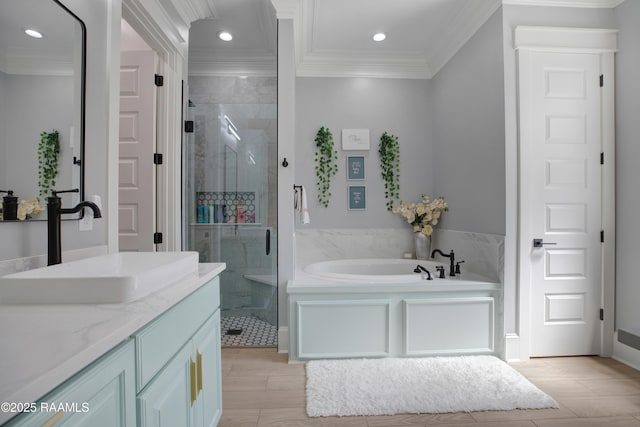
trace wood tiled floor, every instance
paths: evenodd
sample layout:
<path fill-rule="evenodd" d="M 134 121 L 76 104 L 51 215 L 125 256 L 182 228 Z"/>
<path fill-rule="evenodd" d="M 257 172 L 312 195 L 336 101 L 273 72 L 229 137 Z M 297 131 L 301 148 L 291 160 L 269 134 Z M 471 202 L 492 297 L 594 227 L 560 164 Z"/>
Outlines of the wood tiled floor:
<path fill-rule="evenodd" d="M 410 414 L 394 416 L 307 418 L 305 408 L 305 372 L 303 364 L 287 364 L 287 354 L 279 354 L 272 348 L 226 348 L 222 350 L 223 392 L 223 415 L 220 427 L 278 426 L 287 427 L 321 426 L 388 427 L 437 425 L 441 427 L 449 426 L 558 427 L 615 427 L 640 426 L 640 372 L 612 359 L 593 357 L 546 358 L 511 364 L 540 388 L 556 399 L 560 405 L 560 409 L 536 410 L 497 411 L 446 414 Z"/>

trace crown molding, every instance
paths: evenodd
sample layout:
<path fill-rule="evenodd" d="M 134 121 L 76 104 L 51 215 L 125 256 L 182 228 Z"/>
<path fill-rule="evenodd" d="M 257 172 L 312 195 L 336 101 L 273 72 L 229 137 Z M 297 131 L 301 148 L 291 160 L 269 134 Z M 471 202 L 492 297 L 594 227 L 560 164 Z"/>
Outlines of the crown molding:
<path fill-rule="evenodd" d="M 277 19 L 297 19 L 301 5 L 302 0 L 270 0 L 276 12 Z"/>
<path fill-rule="evenodd" d="M 276 60 L 272 58 L 261 61 L 253 57 L 250 61 L 243 62 L 239 61 L 227 62 L 229 61 L 209 61 L 205 62 L 189 61 L 189 76 L 206 77 L 236 77 L 240 75 L 244 76 L 261 77 L 275 77 L 277 74 L 277 65 Z"/>
<path fill-rule="evenodd" d="M 502 0 L 502 4 L 507 5 L 532 6 L 557 7 L 590 8 L 614 8 L 621 4 L 624 0 Z"/>
<path fill-rule="evenodd" d="M 391 54 L 375 56 L 361 54 L 357 52 L 314 52 L 305 54 L 302 62 L 298 63 L 297 75 L 301 77 L 367 77 L 413 79 L 428 79 L 433 76 L 427 62 L 422 54 L 418 53 L 414 55 L 395 55 Z"/>
<path fill-rule="evenodd" d="M 53 49 L 31 49 L 28 51 L 23 51 L 15 49 L 11 49 L 1 58 L 0 65 L 0 71 L 9 75 L 57 76 L 73 76 L 74 66 L 72 59 L 66 56 L 60 51 Z"/>
<path fill-rule="evenodd" d="M 271 52 L 264 50 L 255 50 L 233 51 L 222 52 L 210 49 L 199 49 L 191 48 L 189 58 L 189 75 L 198 76 L 225 76 L 238 75 L 261 76 L 275 76 L 277 73 L 277 63 L 275 55 Z"/>

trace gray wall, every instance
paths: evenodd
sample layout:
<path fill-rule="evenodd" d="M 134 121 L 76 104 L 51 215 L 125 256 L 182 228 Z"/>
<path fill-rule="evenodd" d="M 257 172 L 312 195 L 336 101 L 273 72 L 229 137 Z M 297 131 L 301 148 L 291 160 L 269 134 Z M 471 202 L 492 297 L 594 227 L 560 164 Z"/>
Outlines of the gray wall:
<path fill-rule="evenodd" d="M 73 150 L 69 145 L 70 137 L 70 128 L 73 123 L 73 85 L 72 77 L 60 76 L 6 75 L 5 80 L 8 84 L 5 89 L 6 97 L 1 98 L 11 107 L 6 109 L 5 118 L 7 125 L 3 133 L 7 143 L 5 154 L 0 163 L 6 174 L 6 181 L 0 181 L 0 188 L 14 190 L 16 196 L 22 199 L 31 199 L 37 197 L 39 192 L 38 181 L 38 156 L 37 152 L 41 131 L 58 130 L 60 137 L 60 156 L 55 189 L 63 190 L 72 188 L 72 173 L 78 174 L 78 168 L 72 164 Z"/>
<path fill-rule="evenodd" d="M 113 28 L 109 28 L 112 10 L 119 10 L 120 0 L 115 0 L 108 2 L 87 2 L 83 0 L 65 0 L 64 4 L 76 13 L 87 24 L 87 108 L 86 127 L 87 143 L 85 162 L 86 177 L 85 184 L 85 195 L 97 194 L 102 197 L 103 212 L 107 211 L 107 153 L 109 137 L 108 109 L 109 101 L 109 77 L 108 72 L 110 40 L 114 39 Z M 0 224 L 0 233 L 3 243 L 0 247 L 0 260 L 46 254 L 46 222 L 32 222 L 25 224 Z M 107 218 L 94 220 L 93 232 L 78 232 L 78 221 L 67 221 L 62 224 L 62 250 L 67 250 L 107 244 L 106 225 Z M 120 21 L 119 16 L 116 24 L 119 29 Z"/>
<path fill-rule="evenodd" d="M 640 255 L 640 229 L 637 224 L 640 213 L 640 200 L 638 196 L 638 185 L 640 181 L 640 170 L 637 165 L 640 158 L 640 145 L 638 140 L 640 133 L 640 81 L 637 74 L 640 66 L 640 1 L 630 0 L 623 3 L 614 10 L 619 32 L 618 45 L 619 51 L 616 55 L 616 201 L 616 327 L 621 328 L 640 328 L 640 311 L 638 307 L 640 300 L 640 289 L 638 285 L 638 272 L 635 267 Z"/>
<path fill-rule="evenodd" d="M 500 8 L 443 68 L 431 81 L 432 95 L 430 99 L 431 109 L 433 152 L 433 179 L 435 191 L 449 202 L 450 211 L 443 216 L 442 227 L 447 229 L 504 235 L 505 231 L 505 174 L 504 151 L 504 98 L 502 32 L 502 14 Z"/>
<path fill-rule="evenodd" d="M 430 97 L 427 80 L 374 79 L 368 78 L 296 78 L 296 114 L 295 183 L 306 187 L 311 219 L 311 224 L 296 226 L 311 228 L 345 228 L 406 227 L 401 218 L 387 211 L 384 196 L 384 184 L 380 175 L 378 149 L 380 136 L 386 131 L 399 137 L 401 155 L 400 194 L 402 200 L 419 200 L 422 193 L 433 195 L 433 166 L 431 132 L 426 111 Z M 324 208 L 317 202 L 316 181 L 314 166 L 315 136 L 321 125 L 331 129 L 338 154 L 338 174 L 333 178 L 331 188 L 332 196 L 328 208 Z M 341 146 L 341 129 L 370 129 L 370 150 L 366 152 L 342 151 Z M 359 186 L 362 182 L 367 188 L 367 209 L 363 211 L 349 211 L 347 205 L 347 187 L 350 183 Z M 346 181 L 346 155 L 365 154 L 365 181 Z"/>
<path fill-rule="evenodd" d="M 384 185 L 380 176 L 377 149 L 380 136 L 385 130 L 398 136 L 401 148 L 401 200 L 419 200 L 421 194 L 446 197 L 451 209 L 443 218 L 441 227 L 465 231 L 498 234 L 505 234 L 504 101 L 502 34 L 502 16 L 500 8 L 432 80 L 357 79 L 325 78 L 298 78 L 296 82 L 296 184 L 302 184 L 307 188 L 311 213 L 311 225 L 298 227 L 321 228 L 360 228 L 377 227 L 406 228 L 406 224 L 398 217 L 385 211 Z M 369 128 L 371 136 L 371 149 L 366 155 L 367 212 L 347 211 L 347 186 L 351 183 L 345 180 L 345 158 L 351 153 L 340 150 L 342 128 Z M 332 131 L 338 152 L 339 172 L 332 181 L 332 196 L 329 208 L 322 208 L 316 200 L 314 161 L 314 137 L 320 126 L 328 126 Z"/>

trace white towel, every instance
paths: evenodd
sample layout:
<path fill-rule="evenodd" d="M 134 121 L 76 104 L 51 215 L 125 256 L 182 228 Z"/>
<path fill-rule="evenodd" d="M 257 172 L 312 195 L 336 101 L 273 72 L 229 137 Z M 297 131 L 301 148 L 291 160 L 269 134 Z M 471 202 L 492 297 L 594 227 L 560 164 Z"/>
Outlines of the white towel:
<path fill-rule="evenodd" d="M 302 204 L 301 195 L 301 188 L 297 187 L 294 187 L 294 210 L 301 212 L 301 202 Z"/>
<path fill-rule="evenodd" d="M 302 185 L 299 190 L 299 194 L 300 202 L 298 205 L 301 213 L 300 218 L 302 224 L 310 224 L 310 218 L 308 210 L 308 206 L 307 202 L 306 191 Z"/>

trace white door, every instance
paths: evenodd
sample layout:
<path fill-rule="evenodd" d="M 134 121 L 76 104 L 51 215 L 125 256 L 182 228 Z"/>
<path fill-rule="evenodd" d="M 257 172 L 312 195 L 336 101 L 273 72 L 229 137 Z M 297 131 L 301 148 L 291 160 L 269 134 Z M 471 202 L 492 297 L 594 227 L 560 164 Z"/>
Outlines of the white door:
<path fill-rule="evenodd" d="M 601 304 L 601 252 L 600 233 L 602 228 L 601 201 L 602 196 L 600 155 L 602 150 L 601 125 L 600 55 L 594 54 L 552 53 L 530 51 L 520 52 L 521 176 L 522 265 L 530 272 L 530 356 L 545 356 L 600 354 L 601 328 L 599 317 Z M 534 239 L 542 239 L 540 247 L 534 244 Z"/>
<path fill-rule="evenodd" d="M 155 230 L 155 167 L 153 163 L 153 155 L 155 151 L 155 92 L 154 73 L 155 53 L 151 51 L 129 51 L 121 53 L 120 88 L 119 153 L 119 251 L 154 251 L 153 235 Z"/>

